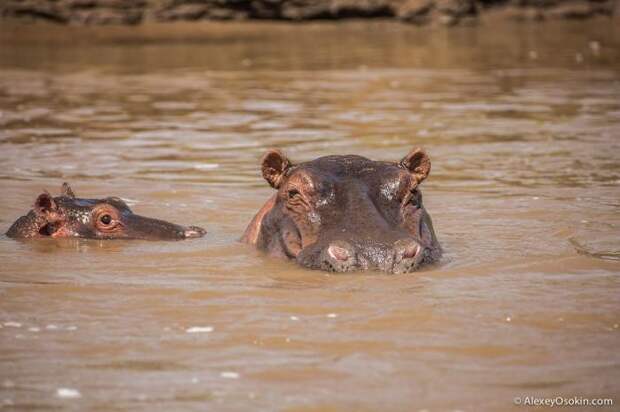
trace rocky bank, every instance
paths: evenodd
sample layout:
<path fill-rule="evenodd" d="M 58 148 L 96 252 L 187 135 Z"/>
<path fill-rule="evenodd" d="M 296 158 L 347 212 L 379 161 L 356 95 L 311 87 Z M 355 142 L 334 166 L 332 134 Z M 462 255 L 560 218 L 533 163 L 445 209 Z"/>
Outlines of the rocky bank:
<path fill-rule="evenodd" d="M 81 24 L 136 24 L 146 21 L 262 19 L 295 21 L 327 19 L 360 18 L 392 18 L 417 25 L 432 24 L 452 25 L 473 22 L 483 14 L 497 12 L 510 18 L 524 20 L 540 20 L 561 18 L 582 19 L 600 15 L 613 17 L 616 24 L 620 13 L 620 0 L 0 0 L 0 18 L 44 19 L 60 23 Z"/>

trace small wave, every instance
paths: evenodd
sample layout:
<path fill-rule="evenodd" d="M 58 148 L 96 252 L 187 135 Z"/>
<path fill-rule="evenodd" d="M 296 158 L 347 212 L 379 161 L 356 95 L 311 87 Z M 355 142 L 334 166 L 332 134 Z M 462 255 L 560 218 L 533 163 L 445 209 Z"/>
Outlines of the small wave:
<path fill-rule="evenodd" d="M 620 251 L 592 251 L 588 250 L 585 246 L 581 244 L 574 238 L 569 238 L 569 241 L 579 255 L 580 254 L 600 259 L 609 260 L 620 261 Z"/>

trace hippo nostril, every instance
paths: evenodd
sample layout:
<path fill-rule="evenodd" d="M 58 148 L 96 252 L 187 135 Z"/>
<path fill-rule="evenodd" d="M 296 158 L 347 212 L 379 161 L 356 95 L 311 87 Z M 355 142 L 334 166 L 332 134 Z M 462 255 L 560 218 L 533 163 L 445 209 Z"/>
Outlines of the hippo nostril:
<path fill-rule="evenodd" d="M 411 240 L 398 240 L 394 245 L 395 255 L 395 259 L 398 263 L 403 260 L 408 260 L 416 258 L 419 254 L 423 248 L 416 242 Z"/>
<path fill-rule="evenodd" d="M 421 249 L 420 245 L 416 244 L 411 244 L 403 250 L 403 254 L 402 255 L 403 259 L 407 259 L 414 258 L 417 256 Z"/>
<path fill-rule="evenodd" d="M 340 261 L 346 261 L 350 258 L 350 254 L 348 250 L 342 247 L 335 245 L 330 245 L 327 251 L 330 256 L 334 259 Z"/>
<path fill-rule="evenodd" d="M 207 233 L 205 229 L 195 226 L 189 226 L 183 233 L 185 238 L 198 238 L 203 236 Z"/>

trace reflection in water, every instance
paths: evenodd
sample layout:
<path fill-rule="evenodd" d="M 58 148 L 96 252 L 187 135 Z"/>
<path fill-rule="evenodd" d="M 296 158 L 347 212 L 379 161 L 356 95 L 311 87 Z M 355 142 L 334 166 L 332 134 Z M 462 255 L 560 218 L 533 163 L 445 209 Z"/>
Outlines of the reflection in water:
<path fill-rule="evenodd" d="M 620 90 L 618 29 L 594 22 L 572 26 L 572 22 L 432 30 L 385 23 L 309 24 L 210 24 L 104 28 L 72 28 L 40 25 L 0 28 L 0 130 L 1 230 L 30 207 L 39 191 L 69 181 L 86 197 L 115 193 L 131 201 L 134 212 L 209 229 L 208 237 L 187 242 L 104 242 L 81 240 L 21 242 L 0 238 L 0 379 L 0 401 L 19 409 L 54 409 L 72 402 L 81 409 L 151 410 L 154 406 L 170 409 L 348 410 L 364 406 L 371 410 L 506 410 L 519 395 L 612 397 L 620 401 L 618 389 L 618 266 L 620 174 Z M 258 170 L 258 159 L 267 147 L 278 146 L 297 161 L 335 153 L 353 153 L 393 161 L 414 145 L 424 146 L 435 161 L 425 188 L 425 200 L 446 253 L 440 264 L 411 276 L 386 276 L 378 273 L 330 275 L 266 257 L 237 241 L 249 219 L 271 193 Z M 58 388 L 79 389 L 80 399 L 57 398 Z M 210 333 L 186 333 L 191 327 L 214 328 Z"/>

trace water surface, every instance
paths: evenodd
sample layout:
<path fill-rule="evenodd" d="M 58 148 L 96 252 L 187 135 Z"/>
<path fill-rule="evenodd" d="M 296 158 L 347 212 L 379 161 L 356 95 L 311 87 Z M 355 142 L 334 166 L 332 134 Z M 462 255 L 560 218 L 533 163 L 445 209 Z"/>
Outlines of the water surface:
<path fill-rule="evenodd" d="M 607 21 L 513 25 L 503 22 L 446 30 L 379 22 L 300 24 L 209 23 L 90 28 L 2 24 L 0 28 L 0 231 L 28 209 L 43 188 L 57 194 L 63 180 L 71 183 L 79 197 L 121 196 L 140 214 L 208 228 L 206 238 L 176 243 L 74 240 L 21 242 L 0 237 L 0 402 L 9 410 L 280 410 L 284 411 L 413 410 L 443 411 L 524 410 L 512 404 L 516 396 L 608 397 L 620 403 L 620 300 L 620 31 Z M 411 275 L 333 274 L 301 269 L 290 263 L 268 258 L 237 242 L 247 223 L 272 192 L 259 174 L 258 159 L 268 147 L 281 147 L 295 162 L 330 154 L 357 154 L 381 160 L 398 160 L 414 146 L 425 147 L 434 164 L 424 187 L 425 201 L 446 252 L 440 264 Z"/>

